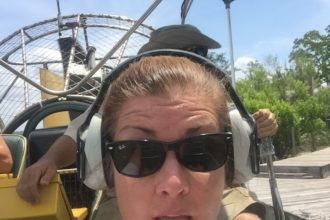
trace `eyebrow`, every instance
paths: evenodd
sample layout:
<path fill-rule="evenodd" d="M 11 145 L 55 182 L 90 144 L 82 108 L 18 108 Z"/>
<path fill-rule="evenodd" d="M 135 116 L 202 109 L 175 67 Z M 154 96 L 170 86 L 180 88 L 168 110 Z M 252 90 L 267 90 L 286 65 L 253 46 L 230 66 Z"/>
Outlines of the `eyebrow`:
<path fill-rule="evenodd" d="M 156 137 L 156 135 L 155 131 L 151 130 L 152 129 L 145 128 L 138 126 L 132 126 L 129 128 L 136 129 L 141 131 L 146 134 L 145 135 L 149 137 L 154 137 L 152 138 Z M 200 126 L 197 127 L 189 128 L 185 133 L 184 135 L 187 137 L 197 135 L 195 134 L 199 134 L 199 130 L 200 131 L 202 127 Z"/>
<path fill-rule="evenodd" d="M 131 129 L 135 129 L 140 131 L 144 133 L 144 134 L 150 138 L 155 138 L 156 136 L 156 134 L 154 130 L 142 127 L 138 126 L 130 126 Z M 199 135 L 201 130 L 203 130 L 204 127 L 201 125 L 202 126 L 193 127 L 186 130 L 184 134 L 185 137 L 189 137 L 197 135 Z"/>
<path fill-rule="evenodd" d="M 153 130 L 145 128 L 138 126 L 131 126 L 131 128 L 139 130 L 145 133 L 146 135 L 154 137 L 155 136 L 155 132 Z"/>

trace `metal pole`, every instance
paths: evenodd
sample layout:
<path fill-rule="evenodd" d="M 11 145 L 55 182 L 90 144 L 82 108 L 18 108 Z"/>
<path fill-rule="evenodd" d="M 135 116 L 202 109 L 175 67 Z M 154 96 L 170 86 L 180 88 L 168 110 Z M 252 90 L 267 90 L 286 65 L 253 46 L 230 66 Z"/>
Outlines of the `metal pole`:
<path fill-rule="evenodd" d="M 185 24 L 185 20 L 188 13 L 193 2 L 193 0 L 184 0 L 181 7 L 181 23 L 182 25 Z"/>
<path fill-rule="evenodd" d="M 124 44 L 121 46 L 121 50 L 119 56 L 118 55 L 117 65 L 119 65 L 123 56 L 128 43 L 128 40 L 126 40 Z"/>
<path fill-rule="evenodd" d="M 227 13 L 228 27 L 229 37 L 230 51 L 230 55 L 231 71 L 231 75 L 232 85 L 235 90 L 236 85 L 235 87 L 236 82 L 235 77 L 234 56 L 233 51 L 232 33 L 231 24 L 230 7 L 230 3 L 234 0 L 223 0 L 225 4 Z"/>
<path fill-rule="evenodd" d="M 161 2 L 163 0 L 155 0 L 154 2 L 147 10 L 134 24 L 125 34 L 113 47 L 104 57 L 82 80 L 75 86 L 67 91 L 67 92 L 71 92 L 76 90 L 80 86 L 83 84 L 97 72 L 107 61 L 117 50 L 142 23 L 151 13 Z"/>
<path fill-rule="evenodd" d="M 61 14 L 60 5 L 59 0 L 55 0 L 57 1 L 57 6 L 58 12 L 57 16 L 58 24 L 58 33 L 60 37 L 61 35 L 61 30 L 63 26 L 63 22 Z"/>
<path fill-rule="evenodd" d="M 28 77 L 27 76 L 26 54 L 25 45 L 24 32 L 22 28 L 21 31 L 21 36 L 22 52 L 23 66 L 23 70 L 24 76 Z M 28 85 L 26 81 L 25 80 L 23 84 L 24 86 L 24 98 L 25 108 L 27 108 L 29 103 L 29 102 Z"/>
<path fill-rule="evenodd" d="M 276 220 L 285 220 L 285 216 L 281 199 L 277 184 L 273 163 L 272 155 L 276 154 L 275 153 L 274 147 L 272 143 L 272 141 L 270 137 L 266 137 L 261 139 L 261 146 L 260 151 L 261 157 L 266 158 L 269 175 L 269 180 L 271 193 L 275 217 Z"/>
<path fill-rule="evenodd" d="M 65 79 L 64 85 L 64 89 L 67 90 L 69 86 L 71 72 L 72 64 L 74 61 L 75 55 L 75 51 L 77 42 L 77 38 L 79 27 L 80 26 L 78 25 L 73 29 L 72 30 L 72 36 L 73 43 L 70 51 L 70 55 L 68 63 L 67 71 L 65 72 L 64 73 L 64 81 Z M 78 15 L 77 18 L 77 23 L 79 24 L 80 22 L 80 15 Z"/>
<path fill-rule="evenodd" d="M 5 91 L 0 99 L 0 105 L 2 102 L 5 98 L 9 92 L 12 88 L 19 77 L 17 75 L 15 78 L 8 87 Z"/>

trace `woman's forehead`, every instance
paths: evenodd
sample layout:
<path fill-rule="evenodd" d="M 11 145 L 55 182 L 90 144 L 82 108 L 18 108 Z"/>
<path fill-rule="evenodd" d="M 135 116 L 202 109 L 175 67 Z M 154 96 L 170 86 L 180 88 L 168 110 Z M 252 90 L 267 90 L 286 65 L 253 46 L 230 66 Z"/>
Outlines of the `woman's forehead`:
<path fill-rule="evenodd" d="M 205 102 L 203 98 L 192 94 L 190 95 L 185 95 L 172 97 L 164 96 L 148 96 L 132 98 L 125 102 L 120 111 L 118 117 L 116 133 L 124 131 L 139 130 L 149 131 L 149 133 L 162 134 L 170 132 L 183 135 L 188 131 L 201 129 L 203 130 L 210 129 L 204 132 L 215 132 L 218 128 L 218 115 L 211 102 Z"/>
<path fill-rule="evenodd" d="M 122 103 L 117 115 L 120 117 L 135 117 L 143 115 L 150 117 L 157 117 L 161 115 L 165 117 L 172 115 L 174 116 L 183 114 L 192 116 L 201 113 L 212 114 L 219 117 L 219 106 L 226 105 L 226 101 L 224 96 L 217 96 L 218 99 L 214 100 L 215 96 L 208 93 L 192 87 L 188 87 L 183 89 L 178 86 L 174 86 L 169 88 L 168 92 L 154 95 L 150 95 L 134 96 L 127 99 Z"/>
<path fill-rule="evenodd" d="M 184 92 L 181 88 L 173 87 L 168 93 L 164 93 L 153 95 L 149 95 L 137 96 L 129 98 L 123 102 L 120 112 L 126 111 L 130 111 L 130 110 L 134 111 L 138 110 L 145 111 L 155 110 L 154 114 L 159 110 L 163 110 L 165 111 L 170 110 L 179 111 L 183 110 L 200 109 L 207 108 L 211 110 L 215 110 L 218 103 L 215 103 L 213 99 L 206 94 L 197 90 L 191 89 L 185 89 Z"/>

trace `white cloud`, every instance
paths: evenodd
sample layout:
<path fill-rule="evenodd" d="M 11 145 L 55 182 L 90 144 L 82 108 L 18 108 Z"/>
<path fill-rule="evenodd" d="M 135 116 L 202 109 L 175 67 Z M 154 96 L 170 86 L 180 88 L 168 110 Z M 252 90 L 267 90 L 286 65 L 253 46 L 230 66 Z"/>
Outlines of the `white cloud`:
<path fill-rule="evenodd" d="M 251 62 L 257 61 L 256 60 L 256 59 L 252 57 L 246 56 L 241 56 L 243 57 L 239 57 L 235 62 L 235 68 L 238 69 L 243 70 L 241 71 L 246 71 L 247 69 L 247 65 Z"/>
<path fill-rule="evenodd" d="M 246 71 L 249 63 L 252 62 L 256 61 L 256 59 L 252 57 L 247 56 L 244 56 L 237 58 L 235 62 L 235 69 L 239 69 L 236 71 L 235 72 L 235 76 L 236 80 L 244 78 L 245 74 Z"/>

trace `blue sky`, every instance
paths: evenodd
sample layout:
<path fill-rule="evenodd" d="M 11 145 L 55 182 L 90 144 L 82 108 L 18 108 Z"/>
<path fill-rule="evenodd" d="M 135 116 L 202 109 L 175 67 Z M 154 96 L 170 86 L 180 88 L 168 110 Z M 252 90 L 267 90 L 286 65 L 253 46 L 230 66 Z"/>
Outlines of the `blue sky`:
<path fill-rule="evenodd" d="M 235 0 L 231 5 L 231 15 L 233 35 L 234 52 L 235 64 L 239 67 L 251 60 L 256 59 L 263 62 L 266 56 L 271 55 L 278 56 L 280 64 L 285 64 L 288 60 L 288 54 L 290 53 L 294 39 L 302 37 L 305 32 L 312 30 L 317 30 L 323 33 L 326 26 L 330 24 L 330 0 Z M 56 17 L 57 13 L 56 0 L 0 0 L 0 39 L 4 38 L 20 28 L 47 19 Z M 221 43 L 222 47 L 218 52 L 224 52 L 229 56 L 229 41 L 227 19 L 227 15 L 224 4 L 222 0 L 194 0 L 186 21 L 197 26 L 203 32 Z M 67 15 L 79 13 L 89 13 L 123 15 L 136 20 L 151 4 L 154 0 L 60 0 L 62 15 Z M 150 25 L 156 28 L 165 25 L 180 23 L 180 9 L 182 1 L 178 0 L 164 0 L 146 21 L 145 23 Z"/>

